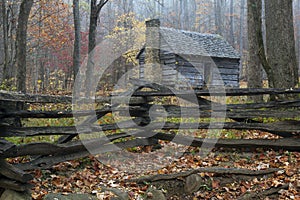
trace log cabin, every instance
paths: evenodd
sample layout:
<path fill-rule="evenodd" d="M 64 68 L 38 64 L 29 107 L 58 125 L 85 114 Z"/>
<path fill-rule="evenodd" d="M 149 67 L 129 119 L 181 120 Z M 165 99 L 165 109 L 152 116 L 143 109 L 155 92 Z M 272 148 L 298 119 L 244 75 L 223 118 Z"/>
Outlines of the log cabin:
<path fill-rule="evenodd" d="M 201 89 L 205 87 L 223 86 L 230 87 L 239 87 L 239 75 L 240 55 L 224 38 L 216 34 L 206 34 L 163 27 L 160 26 L 160 20 L 156 19 L 146 21 L 146 44 L 140 51 L 137 56 L 139 67 L 139 78 L 143 80 L 157 81 L 161 84 L 178 89 L 190 88 L 195 89 Z"/>

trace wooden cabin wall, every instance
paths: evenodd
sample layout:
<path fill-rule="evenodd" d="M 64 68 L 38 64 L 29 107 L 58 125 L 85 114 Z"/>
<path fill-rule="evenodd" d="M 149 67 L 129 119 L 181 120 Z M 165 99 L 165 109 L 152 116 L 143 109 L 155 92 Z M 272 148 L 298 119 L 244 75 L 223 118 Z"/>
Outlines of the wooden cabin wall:
<path fill-rule="evenodd" d="M 162 70 L 162 83 L 167 86 L 174 87 L 176 83 L 177 77 L 177 72 L 175 68 L 176 66 L 176 57 L 173 53 L 165 51 L 161 51 L 160 55 Z"/>
<path fill-rule="evenodd" d="M 162 84 L 179 89 L 190 88 L 191 86 L 194 88 L 203 88 L 206 84 L 212 86 L 221 85 L 225 84 L 225 86 L 230 87 L 239 87 L 239 59 L 219 58 L 212 58 L 200 56 L 179 56 L 167 51 L 163 51 L 160 53 L 160 57 L 162 68 Z M 140 68 L 139 75 L 140 79 L 144 79 L 145 55 L 145 51 L 139 55 L 139 60 Z M 186 79 L 190 79 L 190 83 L 187 83 Z M 217 66 L 219 69 L 214 68 L 213 66 Z M 218 76 L 219 72 L 221 76 Z"/>
<path fill-rule="evenodd" d="M 214 61 L 219 70 L 219 74 L 220 73 L 222 78 L 225 85 L 225 86 L 232 87 L 239 87 L 239 61 L 238 59 L 218 58 L 213 58 Z"/>
<path fill-rule="evenodd" d="M 176 56 L 176 65 L 177 79 L 180 81 L 177 83 L 180 83 L 182 79 L 182 81 L 181 85 L 178 85 L 175 87 L 180 88 L 190 88 L 188 87 L 197 88 L 202 88 L 204 85 L 204 75 L 203 77 L 204 71 L 204 66 L 205 60 L 195 58 L 191 57 L 186 57 Z M 186 81 L 189 80 L 189 82 Z"/>
<path fill-rule="evenodd" d="M 219 63 L 215 63 L 214 60 L 209 57 L 201 56 L 177 56 L 176 58 L 177 62 L 176 66 L 178 71 L 184 75 L 189 76 L 195 76 L 191 78 L 192 82 L 191 84 L 193 88 L 200 88 L 221 85 L 225 84 L 227 86 L 238 86 L 238 81 L 236 81 L 236 74 L 234 74 L 237 70 L 235 69 L 233 64 L 233 69 L 228 70 L 224 67 L 222 59 L 216 61 Z M 217 68 L 217 66 L 221 66 L 221 69 Z M 238 65 L 235 66 L 238 68 Z"/>
<path fill-rule="evenodd" d="M 225 84 L 226 87 L 239 87 L 239 59 L 219 58 L 214 58 L 199 56 L 176 56 L 176 70 L 191 79 L 191 83 L 192 87 L 196 88 L 200 88 L 206 85 L 212 86 L 221 85 Z"/>

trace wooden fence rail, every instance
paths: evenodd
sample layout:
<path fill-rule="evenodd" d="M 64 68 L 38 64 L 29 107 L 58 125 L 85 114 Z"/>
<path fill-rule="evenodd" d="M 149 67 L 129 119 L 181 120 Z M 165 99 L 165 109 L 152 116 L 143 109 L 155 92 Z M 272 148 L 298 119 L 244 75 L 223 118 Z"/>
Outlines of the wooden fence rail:
<path fill-rule="evenodd" d="M 37 110 L 13 110 L 4 106 L 0 107 L 0 187 L 20 191 L 24 191 L 29 187 L 28 182 L 32 177 L 23 171 L 40 168 L 49 168 L 57 163 L 90 155 L 84 145 L 94 148 L 99 154 L 116 150 L 116 146 L 123 149 L 133 147 L 155 145 L 159 140 L 170 141 L 180 144 L 201 147 L 205 139 L 186 135 L 177 135 L 173 132 L 179 129 L 222 129 L 255 130 L 265 131 L 281 137 L 274 139 L 220 139 L 215 143 L 215 140 L 206 138 L 204 142 L 215 144 L 216 147 L 237 148 L 271 148 L 276 150 L 281 149 L 292 151 L 300 151 L 300 98 L 295 98 L 291 100 L 255 103 L 241 103 L 225 105 L 207 100 L 207 96 L 231 96 L 268 95 L 288 94 L 293 95 L 300 94 L 300 89 L 227 89 L 223 91 L 211 90 L 202 90 L 190 92 L 186 91 L 169 91 L 157 85 L 144 84 L 135 90 L 109 97 L 98 97 L 93 99 L 79 98 L 73 98 L 69 96 L 59 96 L 24 94 L 0 91 L 0 100 L 1 104 L 16 102 L 34 104 L 44 104 L 71 104 L 75 102 L 81 105 L 87 102 L 93 102 L 106 105 L 94 110 L 55 110 L 51 111 Z M 72 118 L 74 117 L 82 119 L 81 125 L 59 126 L 42 126 L 34 127 L 26 126 L 20 127 L 7 122 L 8 118 L 35 119 L 53 119 Z M 55 135 L 61 136 L 55 143 L 40 142 L 21 144 L 14 144 L 8 139 L 14 137 L 21 137 L 48 136 Z M 161 99 L 161 98 L 175 96 L 191 102 L 191 106 L 180 106 Z M 98 132 L 103 132 L 107 135 L 85 141 L 73 140 L 79 133 L 83 135 Z M 6 162 L 6 158 L 11 158 L 20 156 L 31 156 L 36 158 L 24 163 L 13 165 Z M 95 123 L 109 113 L 119 116 L 120 121 L 100 124 Z M 172 122 L 174 118 L 182 118 L 184 122 Z M 161 127 L 161 118 L 168 119 Z M 141 91 L 143 87 L 153 89 L 149 91 Z M 112 98 L 115 105 L 112 105 Z M 175 135 L 177 139 L 173 140 Z M 127 140 L 124 138 L 132 138 Z"/>

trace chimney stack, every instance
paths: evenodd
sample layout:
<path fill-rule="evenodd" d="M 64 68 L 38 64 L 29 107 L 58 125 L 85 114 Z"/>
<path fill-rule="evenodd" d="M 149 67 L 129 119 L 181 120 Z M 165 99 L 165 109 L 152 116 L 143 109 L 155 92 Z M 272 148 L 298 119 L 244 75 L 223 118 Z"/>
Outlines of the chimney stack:
<path fill-rule="evenodd" d="M 146 21 L 146 37 L 145 58 L 145 78 L 152 82 L 161 83 L 162 72 L 160 62 L 160 20 L 158 19 L 152 19 L 148 21 Z"/>

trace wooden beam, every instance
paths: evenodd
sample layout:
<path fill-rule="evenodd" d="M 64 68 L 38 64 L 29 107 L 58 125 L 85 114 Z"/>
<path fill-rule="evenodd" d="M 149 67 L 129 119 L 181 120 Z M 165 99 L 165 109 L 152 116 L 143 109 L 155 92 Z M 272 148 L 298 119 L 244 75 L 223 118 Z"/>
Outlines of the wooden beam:
<path fill-rule="evenodd" d="M 174 130 L 183 129 L 226 129 L 249 130 L 259 130 L 268 132 L 279 135 L 283 137 L 290 137 L 294 136 L 300 132 L 300 122 L 295 120 L 288 120 L 284 121 L 271 123 L 258 123 L 236 122 L 221 122 L 203 123 L 205 122 L 197 123 L 176 123 L 166 122 L 162 128 L 160 122 L 152 122 L 151 126 L 143 128 L 145 131 L 150 130 L 169 130 L 176 129 Z M 16 137 L 14 136 L 23 137 L 35 136 L 50 135 L 68 135 L 87 134 L 95 132 L 100 132 L 119 129 L 118 125 L 121 123 L 117 124 L 106 124 L 97 126 L 97 125 L 78 126 L 78 127 L 73 126 L 65 127 L 6 127 L 2 128 L 1 133 L 1 137 Z M 123 123 L 121 127 L 124 129 L 136 128 L 129 120 L 128 122 Z"/>
<path fill-rule="evenodd" d="M 71 148 L 67 145 L 53 156 L 42 157 L 38 159 L 31 162 L 18 164 L 17 167 L 23 170 L 40 169 L 44 169 L 49 168 L 58 163 L 85 157 L 86 156 L 90 155 L 90 153 L 82 143 L 80 149 L 76 148 Z M 101 154 L 109 152 L 120 151 L 120 149 L 133 148 L 133 147 L 144 146 L 155 145 L 157 141 L 150 138 L 137 138 L 139 139 L 130 140 L 113 144 L 101 145 L 101 140 L 97 139 L 90 141 L 82 142 L 88 146 L 90 151 L 91 149 L 94 154 Z M 35 149 L 32 149 L 32 153 L 34 153 Z M 63 145 L 56 145 L 61 147 Z M 38 147 L 38 144 L 35 146 Z"/>
<path fill-rule="evenodd" d="M 15 181 L 10 179 L 5 178 L 1 178 L 0 176 L 0 188 L 2 188 L 14 190 L 20 192 L 24 192 L 29 190 L 33 187 L 32 186 L 31 184 L 26 184 Z"/>
<path fill-rule="evenodd" d="M 225 89 L 219 89 L 219 91 L 216 87 L 216 89 L 206 90 L 186 91 L 181 91 L 183 90 L 178 91 L 174 91 L 174 90 L 167 92 L 169 91 L 164 91 L 162 92 L 158 91 L 144 92 L 140 91 L 133 94 L 133 96 L 184 96 L 189 95 L 208 96 L 239 96 L 260 95 L 268 95 L 289 94 L 298 94 L 300 93 L 300 89 L 296 88 L 297 89 L 275 89 L 269 88 L 263 89 L 257 88 L 259 89 L 251 88 L 252 89 L 246 88 Z"/>
<path fill-rule="evenodd" d="M 163 180 L 169 180 L 186 177 L 192 174 L 203 173 L 211 173 L 227 175 L 238 175 L 255 176 L 271 174 L 281 170 L 281 169 L 274 168 L 270 168 L 265 170 L 252 170 L 240 168 L 231 168 L 211 167 L 200 167 L 202 168 L 198 168 L 186 171 L 176 173 L 166 174 L 159 174 L 143 176 L 139 178 L 126 180 L 128 181 L 126 182 L 134 182 L 141 183 L 158 181 Z"/>
<path fill-rule="evenodd" d="M 253 149 L 258 148 L 270 148 L 276 150 L 282 149 L 284 150 L 295 151 L 300 152 L 300 139 L 298 138 L 293 138 L 269 139 L 209 139 L 205 138 L 205 139 L 193 137 L 176 135 L 176 140 L 174 134 L 158 133 L 153 136 L 153 137 L 157 139 L 174 142 L 174 143 L 186 145 L 189 144 L 189 146 L 197 147 L 201 147 L 203 143 L 213 145 L 214 147 L 235 148 L 249 148 Z"/>
<path fill-rule="evenodd" d="M 71 96 L 57 96 L 51 95 L 29 94 L 25 94 L 14 92 L 9 92 L 0 90 L 0 100 L 5 101 L 21 102 L 34 103 L 63 103 L 70 104 L 75 102 L 79 104 L 90 103 L 109 103 L 109 105 L 112 101 L 112 97 L 100 97 L 90 98 L 88 99 L 84 97 L 75 98 Z M 115 102 L 125 103 L 129 100 L 127 99 L 130 98 L 130 104 L 135 105 L 133 104 L 138 104 L 147 103 L 144 98 L 140 97 L 120 96 L 115 96 L 113 97 Z"/>
<path fill-rule="evenodd" d="M 29 174 L 6 162 L 5 160 L 1 159 L 0 160 L 0 174 L 12 180 L 18 181 L 22 183 L 25 183 L 33 179 L 32 175 Z"/>

